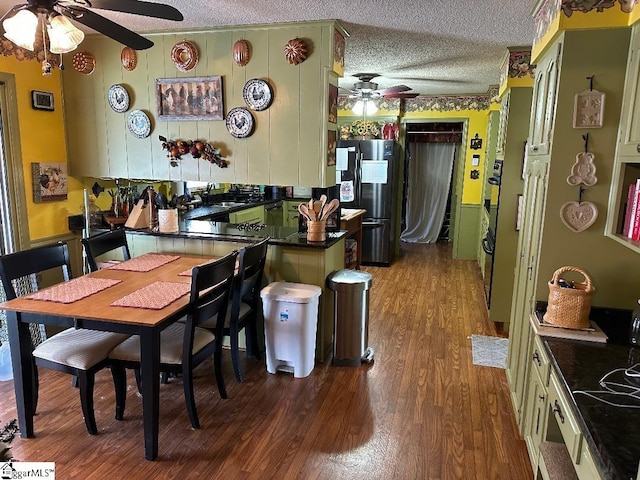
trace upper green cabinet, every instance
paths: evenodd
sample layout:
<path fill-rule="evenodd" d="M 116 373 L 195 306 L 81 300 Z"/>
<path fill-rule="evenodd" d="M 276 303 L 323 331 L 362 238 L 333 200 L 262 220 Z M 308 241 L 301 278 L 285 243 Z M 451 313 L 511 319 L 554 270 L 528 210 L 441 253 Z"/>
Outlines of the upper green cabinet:
<path fill-rule="evenodd" d="M 138 52 L 138 65 L 131 71 L 124 68 L 121 61 L 122 45 L 102 35 L 88 35 L 81 47 L 95 57 L 95 71 L 89 76 L 67 67 L 63 72 L 63 91 L 70 174 L 76 176 L 166 180 L 188 180 L 209 182 L 325 186 L 335 183 L 335 166 L 327 166 L 327 132 L 333 124 L 328 123 L 329 83 L 336 84 L 339 75 L 336 58 L 344 49 L 337 45 L 347 36 L 336 21 L 226 27 L 197 31 L 146 35 L 155 43 L 152 48 Z M 160 115 L 159 103 L 163 94 L 162 85 L 208 84 L 208 77 L 220 77 L 222 89 L 222 116 L 217 118 L 176 119 Z M 195 159 L 187 152 L 172 166 L 158 136 L 173 140 L 201 140 L 221 149 L 221 154 L 229 163 L 227 168 L 220 168 L 204 159 Z M 259 111 L 251 110 L 244 101 L 243 90 L 248 81 L 256 78 L 266 81 L 271 87 L 273 100 L 268 108 Z M 228 131 L 224 117 L 236 106 L 249 110 L 254 125 L 248 137 L 236 138 Z M 199 52 L 199 60 L 192 70 L 184 72 L 177 68 L 171 56 L 173 46 L 185 40 L 192 42 Z M 108 90 L 115 84 L 123 84 L 130 97 L 130 109 L 123 113 L 112 110 L 108 102 Z M 290 64 L 284 54 L 284 46 L 292 39 L 303 39 L 308 49 L 307 59 L 296 65 Z M 134 136 L 128 128 L 129 114 L 134 110 L 141 110 L 150 118 L 150 134 Z M 233 59 L 233 46 L 240 39 L 250 44 L 251 57 L 246 66 L 238 66 Z"/>
<path fill-rule="evenodd" d="M 529 134 L 528 154 L 533 155 L 549 155 L 553 130 L 553 126 L 555 119 L 556 102 L 562 47 L 562 42 L 560 41 L 549 48 L 548 52 L 541 58 L 536 67 L 533 91 L 532 111 Z"/>
<path fill-rule="evenodd" d="M 640 161 L 640 27 L 636 26 L 633 31 L 629 54 L 622 111 L 620 122 L 620 137 L 618 148 L 618 156 L 626 156 L 635 157 L 635 161 Z"/>

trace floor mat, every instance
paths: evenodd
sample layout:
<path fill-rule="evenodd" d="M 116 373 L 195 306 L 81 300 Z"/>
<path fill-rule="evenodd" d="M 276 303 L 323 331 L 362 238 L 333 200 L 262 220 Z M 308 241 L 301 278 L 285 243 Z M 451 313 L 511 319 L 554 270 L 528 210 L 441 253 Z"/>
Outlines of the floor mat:
<path fill-rule="evenodd" d="M 504 338 L 478 335 L 471 335 L 472 349 L 472 360 L 474 365 L 485 366 L 500 368 L 506 368 L 506 363 L 508 347 L 508 339 Z"/>

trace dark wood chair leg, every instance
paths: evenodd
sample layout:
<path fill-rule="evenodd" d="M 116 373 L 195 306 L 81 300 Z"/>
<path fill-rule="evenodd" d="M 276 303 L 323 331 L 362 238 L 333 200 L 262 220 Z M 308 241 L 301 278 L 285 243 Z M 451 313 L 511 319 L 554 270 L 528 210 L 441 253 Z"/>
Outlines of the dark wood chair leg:
<path fill-rule="evenodd" d="M 111 366 L 111 372 L 114 384 L 116 403 L 116 407 L 115 420 L 123 420 L 126 403 L 126 372 L 125 368 L 117 366 Z"/>
<path fill-rule="evenodd" d="M 230 332 L 230 340 L 232 363 L 233 367 L 236 378 L 239 384 L 243 382 L 243 376 L 240 368 L 239 357 L 238 330 L 232 328 Z"/>
<path fill-rule="evenodd" d="M 168 384 L 168 379 L 169 381 L 170 376 L 167 372 L 161 372 L 161 384 Z"/>
<path fill-rule="evenodd" d="M 94 412 L 93 395 L 95 379 L 94 372 L 80 371 L 78 377 L 82 409 L 87 430 L 92 435 L 97 434 L 97 427 Z"/>
<path fill-rule="evenodd" d="M 221 398 L 226 399 L 228 398 L 223 374 L 222 369 L 222 343 L 220 340 L 216 340 L 216 348 L 214 352 L 214 365 L 216 380 L 218 388 Z"/>
<path fill-rule="evenodd" d="M 191 365 L 183 365 L 183 385 L 186 405 L 188 414 L 191 424 L 194 429 L 199 429 L 200 427 L 196 406 L 194 393 L 192 368 Z"/>
<path fill-rule="evenodd" d="M 139 393 L 142 394 L 142 385 L 140 369 L 139 368 L 135 368 L 137 369 L 134 369 L 135 377 L 138 390 Z"/>
<path fill-rule="evenodd" d="M 32 385 L 33 391 L 33 396 L 32 394 L 33 402 L 33 414 L 35 415 L 37 411 L 37 407 L 39 398 L 39 380 L 38 369 L 34 359 L 33 362 L 33 387 Z"/>
<path fill-rule="evenodd" d="M 246 332 L 247 341 L 251 346 L 251 348 L 247 350 L 247 353 L 252 356 L 257 360 L 261 360 L 261 354 L 258 342 L 257 329 L 257 320 L 255 315 L 247 324 L 245 328 Z"/>

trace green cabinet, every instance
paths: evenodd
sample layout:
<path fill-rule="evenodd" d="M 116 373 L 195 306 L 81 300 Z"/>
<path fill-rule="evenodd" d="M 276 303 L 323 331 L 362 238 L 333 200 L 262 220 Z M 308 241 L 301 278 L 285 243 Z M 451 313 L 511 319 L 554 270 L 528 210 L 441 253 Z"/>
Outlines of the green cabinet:
<path fill-rule="evenodd" d="M 263 206 L 257 206 L 235 212 L 229 213 L 229 222 L 235 224 L 247 223 L 254 224 L 265 224 L 265 212 Z"/>
<path fill-rule="evenodd" d="M 298 207 L 300 203 L 299 201 L 288 200 L 283 202 L 284 225 L 293 228 L 298 228 L 299 224 L 299 216 Z"/>

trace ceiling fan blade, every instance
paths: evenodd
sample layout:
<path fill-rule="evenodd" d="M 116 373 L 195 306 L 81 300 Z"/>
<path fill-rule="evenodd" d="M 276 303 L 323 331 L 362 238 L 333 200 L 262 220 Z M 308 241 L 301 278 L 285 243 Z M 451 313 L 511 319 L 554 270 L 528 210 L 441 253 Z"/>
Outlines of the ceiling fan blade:
<path fill-rule="evenodd" d="M 81 7 L 75 7 L 64 5 L 59 5 L 62 13 L 66 16 L 103 34 L 119 42 L 136 50 L 143 50 L 152 47 L 154 43 L 132 31 L 127 29 L 104 17 L 91 11 Z"/>
<path fill-rule="evenodd" d="M 405 92 L 411 90 L 411 88 L 405 85 L 396 85 L 398 86 L 394 86 L 383 89 L 380 89 L 378 92 L 383 96 L 389 93 L 394 93 Z"/>
<path fill-rule="evenodd" d="M 415 98 L 420 95 L 419 94 L 419 93 L 412 92 L 414 93 L 397 92 L 399 93 L 392 93 L 381 95 L 385 98 L 397 98 L 404 99 L 411 98 Z"/>
<path fill-rule="evenodd" d="M 142 1 L 138 0 L 88 0 L 89 6 L 95 8 L 134 14 L 145 16 L 178 21 L 182 21 L 184 18 L 181 12 L 169 5 Z"/>

